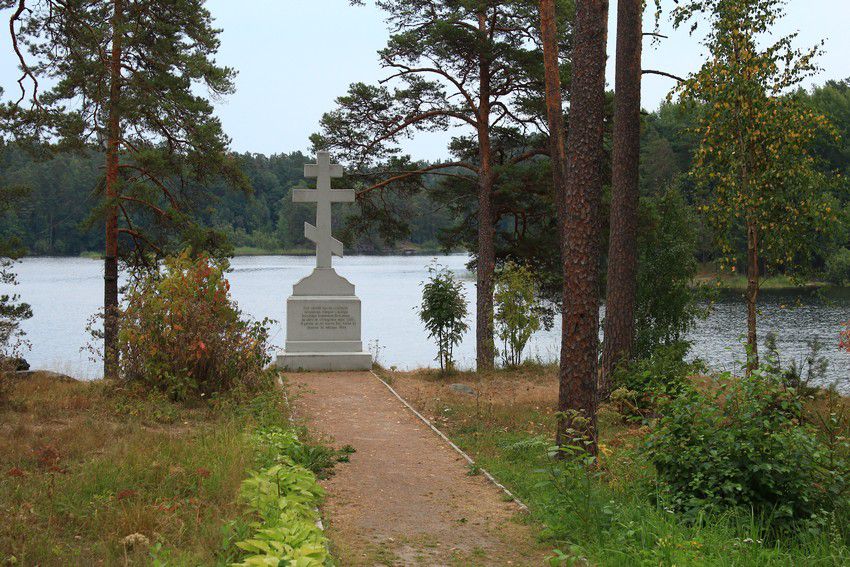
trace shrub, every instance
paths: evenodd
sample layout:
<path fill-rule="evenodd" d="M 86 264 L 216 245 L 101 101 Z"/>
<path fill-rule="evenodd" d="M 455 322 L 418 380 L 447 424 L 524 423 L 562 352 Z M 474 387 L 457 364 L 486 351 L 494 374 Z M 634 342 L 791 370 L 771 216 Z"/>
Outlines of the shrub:
<path fill-rule="evenodd" d="M 462 282 L 447 268 L 435 263 L 428 267 L 429 278 L 423 285 L 423 296 L 419 312 L 420 318 L 424 323 L 430 338 L 436 339 L 438 351 L 437 359 L 442 371 L 450 370 L 454 367 L 453 349 L 461 340 L 468 327 L 465 319 L 468 313 L 467 304 Z"/>
<path fill-rule="evenodd" d="M 828 282 L 838 286 L 844 286 L 850 284 L 850 250 L 842 247 L 837 250 L 826 260 L 825 273 L 825 278 Z"/>
<path fill-rule="evenodd" d="M 126 306 L 122 314 L 119 336 L 119 343 L 122 378 L 161 390 L 176 400 L 206 396 L 231 390 L 237 386 L 255 389 L 268 385 L 271 375 L 264 369 L 270 360 L 267 328 L 268 320 L 256 322 L 246 319 L 229 295 L 229 284 L 225 277 L 227 263 L 204 256 L 194 259 L 186 253 L 165 259 L 162 273 L 142 274 L 129 288 L 125 296 Z"/>
<path fill-rule="evenodd" d="M 695 256 L 697 245 L 696 221 L 692 212 L 678 189 L 674 186 L 660 195 L 641 199 L 641 233 L 639 237 L 638 279 L 635 311 L 635 321 L 636 327 L 634 353 L 637 357 L 648 357 L 659 346 L 673 344 L 682 340 L 697 321 L 708 314 L 704 303 L 710 293 L 706 286 L 693 284 L 699 268 Z"/>
<path fill-rule="evenodd" d="M 826 486 L 835 484 L 834 471 L 828 472 L 829 449 L 817 438 L 815 431 L 801 421 L 802 408 L 798 396 L 781 386 L 775 378 L 760 371 L 749 378 L 726 378 L 714 392 L 688 391 L 670 404 L 659 424 L 648 440 L 649 455 L 657 471 L 664 506 L 693 517 L 704 510 L 741 508 L 772 519 L 774 526 L 787 526 L 794 521 L 809 518 L 828 506 Z"/>
<path fill-rule="evenodd" d="M 691 384 L 689 377 L 704 370 L 702 363 L 684 361 L 690 345 L 682 340 L 665 346 L 659 346 L 647 357 L 636 360 L 628 365 L 617 368 L 614 373 L 614 391 L 611 396 L 621 414 L 629 420 L 642 420 L 656 415 L 659 408 L 665 403 L 677 397 L 685 391 Z"/>
<path fill-rule="evenodd" d="M 765 337 L 766 356 L 763 366 L 771 374 L 779 377 L 783 385 L 794 390 L 799 396 L 810 397 L 817 393 L 820 388 L 827 385 L 828 359 L 822 355 L 823 345 L 818 337 L 807 340 L 808 354 L 799 361 L 792 359 L 788 366 L 785 368 L 777 345 L 777 335 L 773 332 L 768 332 Z"/>
<path fill-rule="evenodd" d="M 521 365 L 523 352 L 530 337 L 541 328 L 541 307 L 538 298 L 538 286 L 531 272 L 527 267 L 508 262 L 498 271 L 494 295 L 495 303 L 494 321 L 497 335 L 502 342 L 501 354 L 504 365 L 515 367 Z"/>

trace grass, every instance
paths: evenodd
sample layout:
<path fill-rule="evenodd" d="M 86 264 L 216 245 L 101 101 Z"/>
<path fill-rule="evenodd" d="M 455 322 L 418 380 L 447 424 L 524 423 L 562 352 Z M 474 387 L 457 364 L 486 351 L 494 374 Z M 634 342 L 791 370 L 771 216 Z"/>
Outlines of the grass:
<path fill-rule="evenodd" d="M 0 517 L 0 563 L 28 565 L 91 565 L 104 564 L 147 565 L 157 561 L 170 565 L 225 565 L 239 558 L 242 553 L 232 545 L 249 533 L 248 521 L 236 499 L 239 487 L 253 463 L 253 450 L 245 432 L 260 423 L 286 424 L 282 396 L 275 390 L 241 402 L 230 400 L 193 407 L 174 404 L 156 394 L 145 395 L 100 382 L 71 382 L 37 375 L 25 380 L 15 379 L 7 389 L 5 402 L 0 408 Z"/>
<path fill-rule="evenodd" d="M 646 565 L 850 565 L 850 552 L 842 519 L 831 518 L 823 531 L 799 533 L 784 539 L 770 538 L 766 524 L 744 512 L 706 517 L 696 523 L 685 523 L 680 517 L 655 505 L 654 471 L 642 452 L 642 440 L 649 430 L 648 426 L 626 425 L 612 409 L 604 406 L 599 417 L 601 458 L 599 468 L 592 470 L 554 462 L 546 455 L 555 424 L 554 402 L 557 398 L 556 372 L 552 368 L 536 367 L 508 372 L 456 374 L 444 380 L 435 372 L 385 373 L 393 379 L 393 387 L 445 431 L 458 444 L 529 506 L 540 528 L 540 536 L 562 555 L 555 565 L 641 566 Z M 456 382 L 467 383 L 476 390 L 475 396 L 454 392 L 446 386 Z"/>
<path fill-rule="evenodd" d="M 747 279 L 745 275 L 737 272 L 722 271 L 718 270 L 716 265 L 710 263 L 701 265 L 699 273 L 696 278 L 696 283 L 713 285 L 721 289 L 736 291 L 745 291 L 747 287 Z M 830 287 L 827 283 L 815 280 L 799 281 L 785 275 L 776 275 L 761 279 L 760 290 L 771 290 L 780 291 L 785 290 L 814 289 Z"/>

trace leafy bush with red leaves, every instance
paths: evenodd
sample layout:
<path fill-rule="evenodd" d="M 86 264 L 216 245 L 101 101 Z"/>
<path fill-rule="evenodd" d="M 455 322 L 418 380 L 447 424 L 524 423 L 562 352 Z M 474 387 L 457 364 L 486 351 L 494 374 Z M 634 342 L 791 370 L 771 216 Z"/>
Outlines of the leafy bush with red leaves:
<path fill-rule="evenodd" d="M 850 353 L 850 321 L 844 322 L 844 329 L 840 331 L 839 338 L 839 348 L 849 353 Z"/>
<path fill-rule="evenodd" d="M 119 339 L 121 374 L 123 379 L 163 391 L 175 400 L 208 397 L 240 387 L 256 391 L 272 384 L 272 373 L 265 369 L 269 362 L 268 319 L 253 321 L 244 316 L 230 296 L 229 281 L 224 277 L 229 263 L 204 256 L 195 259 L 185 253 L 179 256 L 167 258 L 161 272 L 142 275 L 131 284 L 125 297 L 126 305 L 122 313 Z"/>

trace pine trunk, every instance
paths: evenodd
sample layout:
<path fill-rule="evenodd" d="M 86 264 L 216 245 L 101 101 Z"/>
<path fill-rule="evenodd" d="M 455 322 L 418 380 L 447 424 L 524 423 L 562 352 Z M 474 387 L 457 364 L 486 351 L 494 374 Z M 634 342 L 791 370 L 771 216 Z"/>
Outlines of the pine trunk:
<path fill-rule="evenodd" d="M 480 97 L 478 113 L 478 133 L 480 165 L 478 199 L 478 242 L 476 320 L 476 361 L 478 370 L 488 370 L 493 368 L 495 353 L 493 330 L 493 304 L 495 261 L 495 219 L 492 200 L 494 177 L 491 164 L 492 156 L 489 127 L 490 107 L 490 64 L 488 59 L 482 55 L 479 63 Z M 486 13 L 480 13 L 479 18 L 479 29 L 486 38 L 487 26 Z"/>
<path fill-rule="evenodd" d="M 635 305 L 637 286 L 637 245 L 639 186 L 642 23 L 643 0 L 618 0 L 617 30 L 612 169 L 612 195 L 607 278 L 606 307 L 600 388 L 602 396 L 609 394 L 611 389 L 612 372 L 618 365 L 631 357 L 635 334 Z"/>
<path fill-rule="evenodd" d="M 559 230 L 566 228 L 566 210 L 565 187 L 566 182 L 563 108 L 559 60 L 559 46 L 558 42 L 555 0 L 540 0 L 541 32 L 544 59 L 546 108 L 549 130 L 549 148 Z M 561 234 L 559 241 L 560 251 L 563 259 L 565 252 L 565 234 Z"/>
<path fill-rule="evenodd" d="M 747 337 L 747 349 L 748 353 L 747 366 L 747 373 L 748 377 L 758 367 L 759 363 L 757 333 L 757 302 L 759 290 L 760 279 L 758 245 L 758 229 L 752 221 L 747 222 L 747 284 L 746 297 L 748 330 Z"/>
<path fill-rule="evenodd" d="M 122 0 L 113 0 L 113 13 L 111 25 L 113 33 L 110 62 L 110 85 L 107 133 L 105 190 L 107 204 L 106 208 L 104 284 L 104 377 L 108 379 L 118 378 L 118 313 L 119 309 L 118 294 L 118 213 L 120 125 L 121 35 Z"/>
<path fill-rule="evenodd" d="M 564 286 L 564 311 L 561 348 L 559 410 L 562 416 L 559 420 L 557 440 L 560 446 L 572 444 L 576 436 L 584 438 L 588 451 L 595 454 L 597 447 L 596 431 L 599 312 L 599 295 L 600 209 L 602 190 L 605 73 L 608 0 L 577 0 L 574 30 L 573 71 L 571 87 L 570 125 L 567 139 L 566 232 L 566 254 L 563 260 Z"/>

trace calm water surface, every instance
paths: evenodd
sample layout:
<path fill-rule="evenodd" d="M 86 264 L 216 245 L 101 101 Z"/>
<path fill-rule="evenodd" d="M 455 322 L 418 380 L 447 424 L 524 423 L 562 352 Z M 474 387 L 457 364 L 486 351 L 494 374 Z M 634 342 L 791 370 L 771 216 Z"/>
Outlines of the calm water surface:
<path fill-rule="evenodd" d="M 86 378 L 96 377 L 100 368 L 81 351 L 87 340 L 85 329 L 87 319 L 102 305 L 102 262 L 79 258 L 28 258 L 16 265 L 20 283 L 17 292 L 33 306 L 34 318 L 23 324 L 33 348 L 26 356 L 34 367 L 51 369 Z M 415 311 L 421 297 L 421 283 L 433 258 L 417 256 L 357 256 L 334 260 L 338 271 L 354 284 L 363 305 L 362 329 L 364 344 L 377 353 L 381 363 L 405 369 L 433 365 L 435 352 Z M 843 294 L 818 299 L 805 292 L 767 293 L 763 295 L 760 329 L 778 332 L 780 349 L 786 361 L 803 358 L 807 351 L 806 341 L 818 337 L 825 345 L 823 354 L 830 360 L 829 379 L 847 382 L 850 375 L 850 355 L 837 350 L 837 337 L 842 322 L 850 318 L 850 296 Z M 271 256 L 267 257 L 241 257 L 233 260 L 230 278 L 233 296 L 245 312 L 256 318 L 271 317 L 277 321 L 272 330 L 272 342 L 279 348 L 284 342 L 285 304 L 294 283 L 309 273 L 316 261 L 311 257 Z M 739 295 L 730 294 L 718 300 L 709 318 L 699 324 L 690 337 L 694 344 L 693 353 L 718 370 L 735 370 L 743 351 L 739 346 L 745 329 L 745 310 Z M 558 329 L 536 334 L 529 346 L 531 353 L 545 360 L 554 360 L 558 351 Z M 440 256 L 437 260 L 463 276 L 469 301 L 474 309 L 474 281 L 465 269 L 466 255 Z M 474 361 L 474 334 L 470 331 L 457 352 L 460 366 L 471 367 Z"/>

